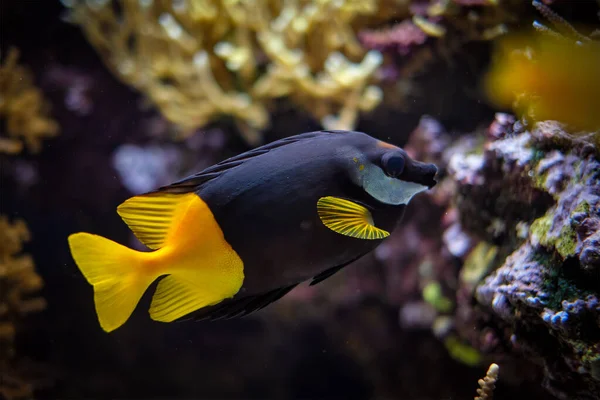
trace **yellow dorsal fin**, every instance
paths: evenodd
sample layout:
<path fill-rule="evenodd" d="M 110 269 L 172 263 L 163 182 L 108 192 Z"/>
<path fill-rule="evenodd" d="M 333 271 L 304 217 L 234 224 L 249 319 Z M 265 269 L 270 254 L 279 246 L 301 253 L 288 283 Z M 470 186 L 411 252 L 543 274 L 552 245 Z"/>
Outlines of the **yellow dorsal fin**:
<path fill-rule="evenodd" d="M 362 206 L 351 201 L 331 196 L 319 198 L 317 205 L 317 209 L 319 217 L 325 226 L 337 233 L 348 236 L 367 240 L 382 239 L 389 236 L 389 232 L 375 227 L 369 210 Z"/>
<path fill-rule="evenodd" d="M 169 233 L 180 224 L 179 222 L 185 213 L 195 193 L 178 194 L 163 192 L 158 192 L 135 196 L 127 200 L 117 207 L 117 212 L 141 242 L 150 248 L 155 250 L 162 247 Z"/>

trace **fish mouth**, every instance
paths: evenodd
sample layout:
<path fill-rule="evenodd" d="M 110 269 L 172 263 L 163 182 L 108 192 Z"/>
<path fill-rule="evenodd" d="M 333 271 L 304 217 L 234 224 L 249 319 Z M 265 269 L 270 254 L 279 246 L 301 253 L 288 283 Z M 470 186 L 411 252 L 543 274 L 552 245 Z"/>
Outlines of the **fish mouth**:
<path fill-rule="evenodd" d="M 430 176 L 428 176 L 427 181 L 427 185 L 429 189 L 433 188 L 438 182 L 438 177 L 439 169 L 434 164 L 430 164 L 431 167 L 430 167 L 432 171 Z"/>
<path fill-rule="evenodd" d="M 415 183 L 425 186 L 429 189 L 433 188 L 438 182 L 438 173 L 439 171 L 436 165 L 429 163 L 425 163 L 413 161 L 413 164 L 410 169 L 409 180 Z"/>

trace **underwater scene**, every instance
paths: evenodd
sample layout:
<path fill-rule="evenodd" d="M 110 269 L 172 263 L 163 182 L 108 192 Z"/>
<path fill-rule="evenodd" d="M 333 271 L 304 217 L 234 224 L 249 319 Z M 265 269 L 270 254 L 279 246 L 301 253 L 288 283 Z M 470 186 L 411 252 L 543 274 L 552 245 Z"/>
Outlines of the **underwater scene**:
<path fill-rule="evenodd" d="M 0 400 L 84 399 L 483 400 L 600 400 L 600 0 L 0 0 Z"/>

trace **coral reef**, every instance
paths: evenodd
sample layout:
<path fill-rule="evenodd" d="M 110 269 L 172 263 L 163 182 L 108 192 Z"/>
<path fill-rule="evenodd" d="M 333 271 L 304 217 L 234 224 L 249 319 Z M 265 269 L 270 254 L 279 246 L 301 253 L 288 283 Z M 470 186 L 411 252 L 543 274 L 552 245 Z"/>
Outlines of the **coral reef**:
<path fill-rule="evenodd" d="M 45 95 L 53 102 L 52 115 L 60 123 L 61 133 L 46 150 L 32 157 L 2 156 L 2 207 L 23 218 L 36 239 L 25 251 L 33 256 L 44 283 L 44 296 L 53 307 L 25 321 L 14 310 L 0 318 L 1 323 L 16 321 L 17 340 L 0 342 L 0 350 L 17 349 L 1 367 L 3 390 L 19 388 L 28 398 L 33 385 L 20 361 L 31 359 L 49 364 L 59 377 L 41 398 L 346 398 L 406 398 L 410 399 L 473 398 L 478 380 L 489 366 L 488 377 L 482 379 L 476 396 L 501 399 L 598 399 L 598 215 L 595 171 L 598 157 L 592 134 L 579 135 L 552 121 L 534 125 L 500 113 L 489 128 L 473 130 L 472 125 L 488 125 L 494 110 L 477 111 L 485 101 L 471 92 L 483 66 L 470 63 L 489 57 L 489 38 L 527 17 L 528 2 L 486 2 L 477 0 L 340 2 L 323 0 L 274 1 L 62 0 L 76 26 L 57 22 L 63 7 L 57 2 L 0 2 L 4 42 L 21 48 Z M 380 248 L 317 286 L 302 285 L 281 300 L 249 318 L 211 323 L 155 324 L 138 310 L 127 327 L 114 335 L 103 335 L 96 322 L 89 286 L 76 270 L 64 241 L 69 233 L 82 230 L 108 234 L 118 242 L 135 246 L 134 239 L 114 210 L 125 197 L 168 182 L 247 149 L 264 134 L 267 140 L 314 128 L 314 120 L 285 107 L 275 98 L 288 98 L 322 122 L 357 124 L 360 107 L 350 103 L 365 96 L 377 75 L 397 83 L 379 82 L 382 91 L 402 91 L 419 85 L 428 107 L 413 107 L 408 119 L 387 92 L 373 113 L 361 113 L 359 129 L 404 147 L 413 157 L 438 164 L 440 180 L 434 190 L 419 195 L 409 205 L 404 221 Z M 328 68 L 336 69 L 336 53 L 353 64 L 340 82 L 328 86 Z M 352 78 L 371 49 L 385 58 L 377 70 Z M 303 31 L 303 15 L 315 5 L 337 9 Z M 245 144 L 226 121 L 215 124 L 219 115 L 229 115 L 245 128 Z M 172 144 L 173 129 L 163 116 L 179 124 L 181 141 Z M 19 223 L 7 223 L 0 232 L 25 232 Z M 139 107 L 140 92 L 158 108 Z M 331 44 L 349 34 L 351 47 Z M 284 44 L 279 48 L 267 47 L 275 34 Z M 502 380 L 496 381 L 494 364 L 502 368 Z M 371 21 L 399 22 L 388 28 Z M 0 280 L 0 300 L 7 282 L 4 276 Z M 378 8 L 363 13 L 359 7 L 374 5 Z M 193 66 L 194 56 L 203 70 Z"/>
<path fill-rule="evenodd" d="M 493 114 L 485 102 L 480 101 L 480 75 L 486 70 L 489 60 L 489 49 L 496 39 L 503 36 L 526 21 L 536 10 L 527 2 L 515 0 L 507 1 L 463 1 L 438 0 L 432 1 L 411 1 L 408 15 L 387 21 L 387 25 L 368 27 L 360 31 L 358 37 L 365 48 L 380 51 L 383 55 L 383 61 L 375 75 L 382 90 L 384 101 L 376 110 L 379 115 L 401 111 L 406 114 L 415 115 L 415 121 L 423 114 L 433 115 L 449 128 L 455 127 L 464 132 L 473 131 L 482 120 L 488 120 Z M 470 118 L 460 118 L 464 123 L 456 127 L 457 115 L 463 114 L 468 109 Z"/>
<path fill-rule="evenodd" d="M 293 302 L 295 297 L 329 299 L 333 302 L 375 295 L 399 309 L 400 326 L 410 330 L 429 329 L 441 340 L 450 355 L 461 363 L 476 366 L 492 361 L 502 366 L 508 379 L 517 385 L 530 381 L 542 381 L 545 388 L 557 398 L 598 399 L 598 360 L 600 356 L 599 251 L 598 230 L 600 226 L 600 163 L 592 139 L 570 134 L 558 122 L 546 121 L 529 129 L 510 115 L 499 113 L 489 128 L 472 135 L 463 135 L 455 140 L 431 117 L 423 117 L 405 147 L 410 154 L 436 163 L 440 168 L 440 183 L 430 192 L 416 199 L 402 224 L 373 254 L 332 279 L 344 293 L 332 292 L 324 285 L 294 291 L 286 301 Z M 381 263 L 381 280 L 375 279 L 367 270 Z M 439 224 L 426 224 L 435 219 Z"/>
<path fill-rule="evenodd" d="M 377 49 L 393 56 L 387 58 L 381 69 L 388 72 L 383 74 L 383 78 L 405 82 L 421 74 L 432 64 L 440 58 L 450 64 L 454 63 L 453 56 L 471 42 L 478 41 L 490 41 L 507 32 L 510 25 L 516 23 L 526 15 L 523 11 L 525 4 L 521 1 L 500 2 L 483 0 L 469 1 L 457 1 L 439 0 L 430 2 L 424 1 L 413 1 L 410 6 L 408 18 L 388 28 L 366 29 L 359 33 L 359 38 L 364 46 L 369 49 Z"/>
<path fill-rule="evenodd" d="M 475 40 L 492 40 L 506 32 L 509 25 L 516 23 L 522 17 L 526 15 L 523 11 L 526 2 L 518 1 L 470 0 L 451 1 L 443 0 L 438 0 L 428 3 L 422 2 L 414 4 L 412 8 L 413 21 L 419 26 L 430 36 L 438 38 L 446 38 L 464 43 Z"/>
<path fill-rule="evenodd" d="M 42 287 L 43 283 L 40 277 L 36 272 L 31 257 L 22 253 L 23 242 L 30 240 L 30 234 L 23 220 L 18 220 L 11 224 L 5 216 L 0 216 L 0 397 L 9 400 L 23 399 L 30 398 L 33 392 L 33 388 L 30 382 L 22 376 L 21 367 L 21 360 L 16 356 L 14 344 L 20 321 L 25 315 L 40 311 L 46 307 L 46 301 L 35 293 Z"/>
<path fill-rule="evenodd" d="M 248 143 L 254 145 L 262 141 L 261 131 L 267 128 L 274 99 L 288 97 L 319 120 L 325 128 L 354 128 L 360 111 L 371 111 L 381 100 L 381 91 L 370 83 L 371 77 L 381 62 L 381 55 L 376 51 L 365 52 L 355 37 L 355 23 L 381 13 L 383 1 L 330 0 L 318 1 L 191 1 L 129 1 L 67 0 L 62 2 L 69 8 L 68 19 L 81 27 L 87 38 L 117 77 L 146 95 L 169 120 L 176 123 L 184 136 L 222 116 L 229 116 L 235 120 Z"/>
<path fill-rule="evenodd" d="M 504 326 L 508 326 L 512 345 L 540 358 L 548 371 L 545 385 L 557 395 L 570 398 L 594 398 L 600 391 L 600 377 L 597 371 L 600 358 L 600 305 L 598 301 L 600 282 L 598 256 L 600 249 L 597 237 L 600 226 L 600 164 L 592 146 L 586 145 L 557 146 L 555 139 L 562 129 L 559 124 L 549 121 L 539 124 L 529 132 L 523 132 L 489 143 L 478 168 L 470 170 L 477 175 L 486 176 L 502 171 L 496 204 L 519 204 L 507 194 L 517 191 L 531 200 L 527 215 L 518 216 L 520 227 L 506 225 L 504 231 L 512 252 L 500 266 L 477 287 L 475 296 L 479 303 L 489 308 Z M 540 192 L 552 198 L 553 203 L 541 217 L 534 207 L 536 194 Z M 479 214 L 479 224 L 490 226 L 489 222 Z M 481 184 L 489 186 L 489 178 Z"/>
<path fill-rule="evenodd" d="M 23 141 L 31 153 L 38 153 L 41 149 L 43 139 L 57 135 L 59 130 L 58 124 L 49 116 L 49 103 L 45 100 L 41 91 L 34 85 L 32 76 L 28 69 L 18 64 L 19 51 L 15 48 L 11 48 L 0 66 L 0 118 L 4 120 L 2 130 L 3 134 L 0 138 L 0 152 L 14 154 L 23 151 Z"/>
<path fill-rule="evenodd" d="M 35 85 L 33 75 L 29 68 L 19 64 L 19 50 L 15 47 L 10 47 L 0 67 L 0 154 L 1 159 L 0 178 L 1 182 L 0 217 L 0 398 L 10 400 L 29 399 L 41 383 L 35 372 L 36 366 L 24 357 L 21 350 L 17 345 L 17 340 L 26 329 L 25 317 L 46 309 L 46 300 L 38 294 L 43 285 L 43 281 L 36 271 L 32 256 L 23 253 L 24 243 L 30 241 L 31 233 L 23 219 L 18 219 L 11 223 L 6 213 L 12 197 L 11 174 L 15 174 L 26 186 L 28 177 L 35 174 L 24 164 L 19 163 L 26 148 L 29 152 L 36 155 L 41 152 L 44 140 L 59 135 L 59 124 L 50 117 L 50 104 L 40 89 Z"/>
<path fill-rule="evenodd" d="M 505 130 L 514 126 L 515 120 L 511 115 L 497 114 L 497 120 L 485 131 L 453 138 L 434 118 L 424 116 L 404 147 L 414 157 L 437 163 L 441 182 L 432 190 L 413 200 L 400 227 L 374 252 L 332 277 L 325 284 L 298 288 L 269 309 L 280 317 L 297 308 L 295 321 L 310 316 L 325 320 L 339 304 L 356 307 L 362 299 L 375 297 L 388 306 L 397 309 L 399 325 L 404 332 L 429 332 L 438 338 L 449 357 L 464 365 L 476 368 L 488 363 L 496 363 L 505 370 L 506 379 L 514 388 L 540 384 L 545 371 L 534 363 L 543 353 L 528 358 L 503 342 L 499 335 L 511 336 L 510 329 L 500 325 L 493 312 L 477 305 L 476 290 L 484 279 L 500 265 L 514 247 L 516 232 L 522 235 L 524 220 L 532 221 L 550 211 L 553 196 L 523 191 L 521 187 L 505 187 L 501 180 L 504 174 L 514 179 L 519 176 L 497 171 L 475 174 L 471 170 L 481 167 L 484 140 L 489 142 L 505 138 Z M 358 359 L 368 358 L 367 351 L 356 350 Z M 384 338 L 373 340 L 370 336 L 361 343 L 385 342 Z M 533 180 L 525 173 L 522 185 Z M 547 398 L 541 393 L 536 393 L 533 398 Z M 494 161 L 494 168 L 501 168 L 501 163 Z M 457 170 L 456 165 L 466 166 Z M 501 224 L 505 217 L 506 227 Z"/>
<path fill-rule="evenodd" d="M 600 221 L 600 163 L 593 145 L 565 132 L 560 124 L 550 121 L 539 123 L 529 131 L 519 122 L 501 115 L 488 131 L 487 139 L 480 150 L 474 148 L 469 155 L 457 154 L 449 161 L 449 176 L 457 186 L 456 208 L 461 229 L 477 242 L 465 260 L 456 297 L 457 307 L 453 321 L 456 331 L 474 347 L 487 354 L 511 352 L 524 355 L 543 364 L 546 372 L 544 386 L 560 398 L 592 399 L 600 392 L 597 363 L 600 358 L 600 307 L 598 302 L 599 272 L 598 254 L 600 250 L 597 238 Z M 473 269 L 481 271 L 476 274 L 464 272 Z"/>

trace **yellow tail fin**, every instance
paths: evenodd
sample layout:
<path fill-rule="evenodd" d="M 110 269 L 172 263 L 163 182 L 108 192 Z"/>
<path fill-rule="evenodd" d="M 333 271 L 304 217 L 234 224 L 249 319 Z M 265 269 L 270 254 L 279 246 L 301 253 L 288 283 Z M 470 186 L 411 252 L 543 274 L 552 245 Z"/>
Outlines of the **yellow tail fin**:
<path fill-rule="evenodd" d="M 115 330 L 126 322 L 133 312 L 147 288 L 157 277 L 150 273 L 144 268 L 145 253 L 130 249 L 122 245 L 101 236 L 81 232 L 70 235 L 68 239 L 72 255 L 77 265 L 89 283 L 93 285 L 96 311 L 101 327 L 108 332 Z"/>

